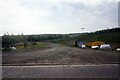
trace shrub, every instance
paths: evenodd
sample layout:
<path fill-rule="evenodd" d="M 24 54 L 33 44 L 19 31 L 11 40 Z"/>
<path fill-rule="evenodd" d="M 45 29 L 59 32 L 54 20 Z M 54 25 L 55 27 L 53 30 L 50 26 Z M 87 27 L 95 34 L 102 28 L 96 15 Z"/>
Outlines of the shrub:
<path fill-rule="evenodd" d="M 96 41 L 94 42 L 93 42 L 91 46 L 99 46 L 105 43 L 100 41 Z"/>
<path fill-rule="evenodd" d="M 99 46 L 106 43 L 100 41 L 96 41 L 94 42 L 90 42 L 85 45 L 88 47 L 95 46 Z"/>

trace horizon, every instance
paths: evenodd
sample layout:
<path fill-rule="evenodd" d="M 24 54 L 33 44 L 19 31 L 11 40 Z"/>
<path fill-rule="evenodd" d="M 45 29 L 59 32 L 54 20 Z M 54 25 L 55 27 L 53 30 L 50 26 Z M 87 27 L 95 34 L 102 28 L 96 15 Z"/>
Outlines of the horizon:
<path fill-rule="evenodd" d="M 92 33 L 99 31 L 110 29 L 113 29 L 118 28 L 120 27 L 116 27 L 112 28 L 101 29 L 91 32 L 93 31 L 89 32 L 85 32 L 81 33 L 83 32 L 70 33 L 47 33 L 43 34 L 45 33 L 41 34 L 26 34 L 22 33 L 18 34 L 9 34 L 9 32 L 7 32 L 2 35 L 0 35 L 0 36 L 9 35 L 15 35 L 13 36 L 23 35 L 27 36 L 32 35 L 49 35 L 54 34 L 52 35 L 57 34 L 64 35 L 68 34 L 66 35 L 71 34 L 79 34 Z"/>
<path fill-rule="evenodd" d="M 1 36 L 8 32 L 9 34 L 13 34 L 17 35 L 23 33 L 25 34 L 23 35 L 40 34 L 63 34 L 78 33 L 82 33 L 82 29 L 80 28 L 86 28 L 83 30 L 83 34 L 85 32 L 92 32 L 109 28 L 114 28 L 118 27 L 118 0 L 109 0 L 105 2 L 106 1 L 96 0 L 91 1 L 93 0 L 88 1 L 84 0 L 83 1 L 79 0 L 71 1 L 72 0 L 64 1 L 58 1 L 60 0 L 54 1 L 50 0 L 46 1 L 30 0 L 10 0 L 12 1 L 6 0 L 1 0 L 0 3 L 0 12 L 1 10 L 0 17 L 0 27 L 1 29 L 0 34 Z"/>

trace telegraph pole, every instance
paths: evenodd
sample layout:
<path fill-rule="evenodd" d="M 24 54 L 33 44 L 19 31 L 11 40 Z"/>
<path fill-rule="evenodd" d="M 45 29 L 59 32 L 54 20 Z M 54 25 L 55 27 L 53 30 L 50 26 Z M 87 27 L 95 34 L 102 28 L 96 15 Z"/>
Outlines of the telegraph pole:
<path fill-rule="evenodd" d="M 86 28 L 81 28 L 82 32 L 83 35 L 83 30 Z"/>
<path fill-rule="evenodd" d="M 81 38 L 84 39 L 84 38 L 83 35 L 84 37 L 83 30 L 86 28 L 83 27 L 81 28 L 82 32 Z"/>

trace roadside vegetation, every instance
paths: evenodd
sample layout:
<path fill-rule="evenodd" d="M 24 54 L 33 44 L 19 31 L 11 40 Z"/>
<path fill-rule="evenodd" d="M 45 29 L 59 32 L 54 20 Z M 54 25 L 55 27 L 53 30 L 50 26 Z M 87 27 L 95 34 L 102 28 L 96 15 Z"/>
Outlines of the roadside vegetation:
<path fill-rule="evenodd" d="M 77 40 L 82 41 L 88 43 L 98 41 L 111 44 L 114 48 L 119 47 L 120 47 L 120 28 L 111 28 L 113 29 L 109 29 L 101 30 L 89 33 L 85 33 L 81 34 L 82 33 L 65 34 L 49 34 L 33 35 L 24 35 L 23 33 L 20 35 L 13 35 L 15 34 L 10 35 L 9 33 L 5 33 L 2 37 L 2 48 L 4 48 L 3 51 L 9 51 L 11 50 L 10 47 L 14 47 L 13 46 L 19 49 L 28 48 L 38 48 L 44 46 L 42 45 L 46 43 L 47 42 L 49 42 L 56 43 L 68 46 L 73 47 L 75 46 L 74 42 Z M 41 44 L 42 42 L 43 44 Z M 21 43 L 21 47 L 20 45 Z"/>
<path fill-rule="evenodd" d="M 120 28 L 112 28 L 114 29 L 109 29 L 93 32 L 89 33 L 85 33 L 81 34 L 82 33 L 66 34 L 50 34 L 32 35 L 22 35 L 24 34 L 18 35 L 12 35 L 8 34 L 8 33 L 2 36 L 2 46 L 3 50 L 2 59 L 2 63 L 3 65 L 10 64 L 19 64 L 17 65 L 29 63 L 40 64 L 100 64 L 119 63 L 119 52 L 117 52 L 113 50 L 108 51 L 102 50 L 91 49 L 88 47 L 94 46 L 98 46 L 105 43 L 110 44 L 112 48 L 117 49 L 115 48 L 120 47 L 120 35 L 118 35 L 120 32 Z M 81 42 L 85 42 L 85 44 L 87 48 L 85 49 L 77 48 L 79 47 L 75 46 L 75 42 L 76 40 Z"/>
<path fill-rule="evenodd" d="M 24 43 L 22 43 L 16 44 L 16 50 L 13 50 L 18 52 L 21 51 L 19 52 L 30 51 L 34 51 L 40 49 L 38 50 L 42 49 L 46 49 L 48 45 L 49 44 L 43 43 L 38 42 L 40 43 L 29 43 L 31 42 L 27 43 L 27 46 L 25 48 Z"/>

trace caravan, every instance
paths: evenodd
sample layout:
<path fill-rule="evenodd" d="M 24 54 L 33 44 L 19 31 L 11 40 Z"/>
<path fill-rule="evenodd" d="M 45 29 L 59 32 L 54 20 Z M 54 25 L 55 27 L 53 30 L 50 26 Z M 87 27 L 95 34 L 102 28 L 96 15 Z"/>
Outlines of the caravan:
<path fill-rule="evenodd" d="M 105 50 L 111 50 L 112 49 L 110 45 L 108 44 L 104 44 L 100 46 L 100 49 Z"/>
<path fill-rule="evenodd" d="M 86 47 L 84 42 L 77 41 L 77 46 L 81 48 L 85 48 Z"/>

